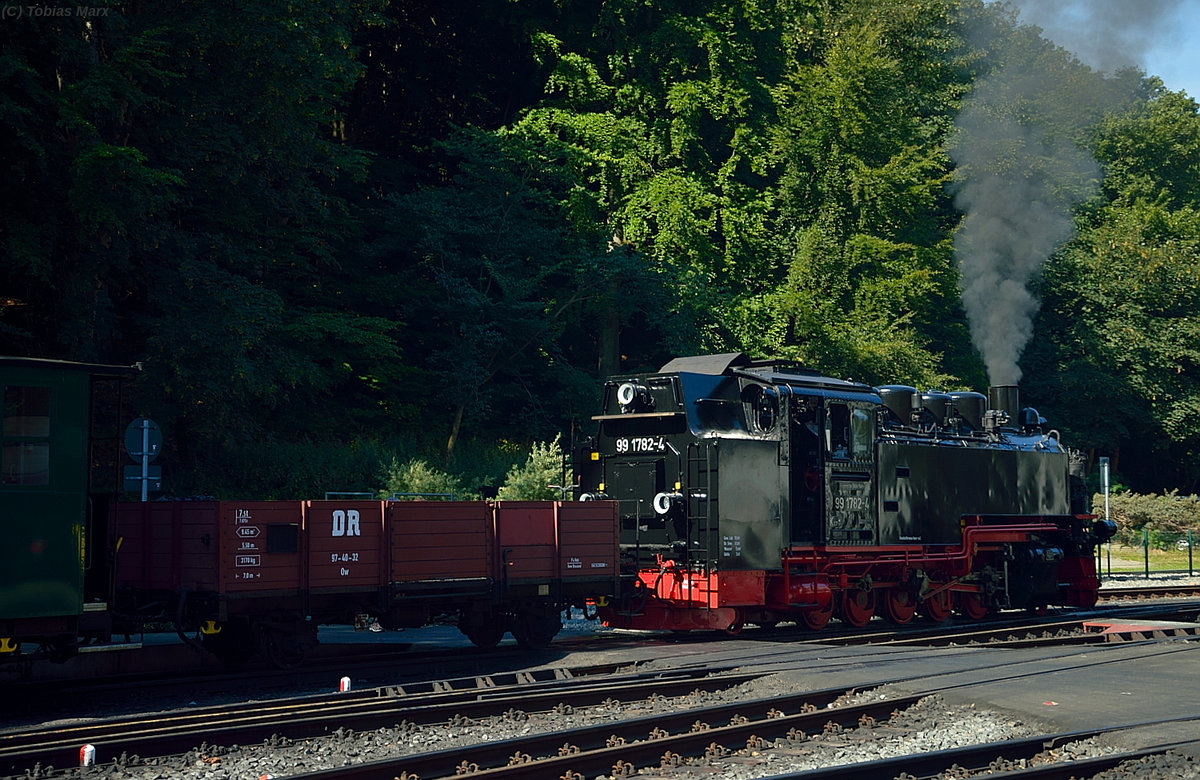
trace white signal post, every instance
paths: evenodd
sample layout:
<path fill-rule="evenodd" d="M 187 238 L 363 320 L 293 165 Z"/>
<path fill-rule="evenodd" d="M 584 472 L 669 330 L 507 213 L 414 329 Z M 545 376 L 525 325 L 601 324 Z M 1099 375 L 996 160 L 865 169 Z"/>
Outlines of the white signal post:
<path fill-rule="evenodd" d="M 1105 508 L 1105 521 L 1109 522 L 1110 518 L 1109 503 L 1110 467 L 1109 457 L 1100 457 L 1099 461 L 1102 491 L 1104 496 Z M 1106 545 L 1108 556 L 1108 571 L 1111 576 L 1111 538 Z"/>
<path fill-rule="evenodd" d="M 1099 460 L 1102 491 L 1104 496 L 1105 506 L 1105 520 L 1109 521 L 1109 498 L 1110 472 L 1109 457 L 1101 457 Z"/>

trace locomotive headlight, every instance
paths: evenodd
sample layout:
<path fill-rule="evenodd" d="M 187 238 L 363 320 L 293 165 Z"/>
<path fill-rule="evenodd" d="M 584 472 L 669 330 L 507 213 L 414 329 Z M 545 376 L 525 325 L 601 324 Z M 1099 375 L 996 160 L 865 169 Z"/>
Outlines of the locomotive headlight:
<path fill-rule="evenodd" d="M 653 399 L 647 387 L 631 382 L 620 384 L 617 391 L 617 399 L 623 411 L 635 410 L 645 407 L 653 407 Z"/>
<path fill-rule="evenodd" d="M 655 497 L 653 501 L 653 507 L 656 512 L 661 515 L 665 515 L 669 513 L 673 507 L 678 505 L 682 500 L 683 496 L 679 493 L 674 493 L 660 492 Z"/>

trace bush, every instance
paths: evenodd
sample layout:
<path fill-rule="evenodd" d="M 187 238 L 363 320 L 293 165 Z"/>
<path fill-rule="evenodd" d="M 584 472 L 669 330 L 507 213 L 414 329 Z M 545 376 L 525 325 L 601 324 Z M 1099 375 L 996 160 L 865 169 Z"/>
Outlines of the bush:
<path fill-rule="evenodd" d="M 569 468 L 564 470 L 564 459 L 560 443 L 561 435 L 557 435 L 553 441 L 548 443 L 534 442 L 529 456 L 524 464 L 513 466 L 507 473 L 504 484 L 499 489 L 497 497 L 501 500 L 547 500 L 570 496 L 569 490 L 565 495 L 560 489 L 548 487 L 552 485 L 567 486 L 571 484 L 572 476 Z"/>
<path fill-rule="evenodd" d="M 1114 542 L 1130 546 L 1141 546 L 1144 538 L 1148 537 L 1150 545 L 1158 549 L 1167 549 L 1174 546 L 1179 539 L 1186 538 L 1189 529 L 1195 537 L 1200 529 L 1200 499 L 1196 495 L 1182 496 L 1176 490 L 1163 494 L 1137 494 L 1126 491 L 1109 493 L 1109 517 L 1118 526 Z M 1104 511 L 1104 498 L 1101 493 L 1093 497 L 1093 512 L 1102 515 Z"/>
<path fill-rule="evenodd" d="M 454 500 L 478 500 L 478 494 L 467 492 L 460 477 L 437 468 L 420 458 L 413 458 L 403 463 L 393 455 L 391 462 L 384 468 L 382 476 L 384 487 L 380 494 L 383 499 L 398 494 L 422 494 L 426 497 L 448 498 Z M 416 500 L 422 495 L 402 497 Z"/>

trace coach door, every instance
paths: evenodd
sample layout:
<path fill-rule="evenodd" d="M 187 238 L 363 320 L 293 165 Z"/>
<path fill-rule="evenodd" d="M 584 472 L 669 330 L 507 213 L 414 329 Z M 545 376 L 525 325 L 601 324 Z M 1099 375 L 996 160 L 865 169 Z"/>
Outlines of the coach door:
<path fill-rule="evenodd" d="M 876 543 L 876 525 L 874 491 L 874 448 L 876 417 L 874 404 L 838 399 L 826 399 L 823 432 L 827 543 L 831 545 L 872 545 Z"/>

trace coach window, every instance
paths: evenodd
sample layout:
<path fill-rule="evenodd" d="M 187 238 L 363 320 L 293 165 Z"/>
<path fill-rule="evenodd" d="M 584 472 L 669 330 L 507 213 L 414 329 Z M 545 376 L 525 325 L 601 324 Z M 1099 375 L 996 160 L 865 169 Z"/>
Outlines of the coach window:
<path fill-rule="evenodd" d="M 2 434 L 3 448 L 0 465 L 4 485 L 49 485 L 50 388 L 41 387 L 9 386 L 4 389 L 4 405 Z"/>

